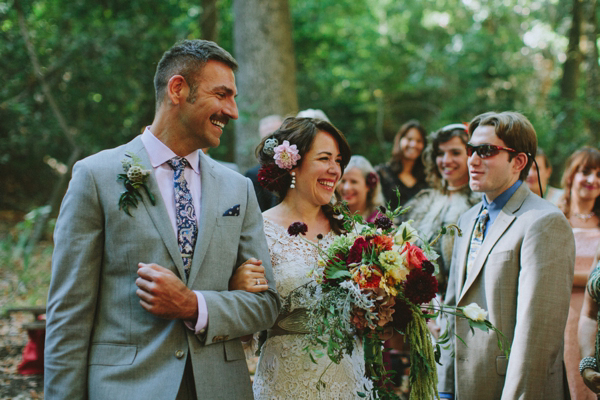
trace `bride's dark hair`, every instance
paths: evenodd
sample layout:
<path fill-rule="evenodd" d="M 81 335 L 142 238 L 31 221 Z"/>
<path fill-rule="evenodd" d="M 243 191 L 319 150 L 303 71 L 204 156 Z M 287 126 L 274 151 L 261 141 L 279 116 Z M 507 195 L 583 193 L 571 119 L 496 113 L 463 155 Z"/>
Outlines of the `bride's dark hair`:
<path fill-rule="evenodd" d="M 302 118 L 288 117 L 283 122 L 279 129 L 272 134 L 264 138 L 258 146 L 256 150 L 256 156 L 262 166 L 267 166 L 274 165 L 275 161 L 272 154 L 268 154 L 264 152 L 264 145 L 267 139 L 276 139 L 280 145 L 286 140 L 292 145 L 296 145 L 301 157 L 296 166 L 297 167 L 301 165 L 307 152 L 311 149 L 313 143 L 316 136 L 319 131 L 325 132 L 329 134 L 334 138 L 338 145 L 342 159 L 341 166 L 341 170 L 342 174 L 351 157 L 351 151 L 348 143 L 343 133 L 329 122 L 315 118 Z M 281 199 L 285 198 L 291 183 L 291 176 L 288 170 L 278 169 L 282 171 L 278 188 L 275 192 Z M 338 234 L 342 232 L 341 222 L 333 217 L 333 208 L 330 203 L 321 207 L 328 218 L 332 229 Z"/>

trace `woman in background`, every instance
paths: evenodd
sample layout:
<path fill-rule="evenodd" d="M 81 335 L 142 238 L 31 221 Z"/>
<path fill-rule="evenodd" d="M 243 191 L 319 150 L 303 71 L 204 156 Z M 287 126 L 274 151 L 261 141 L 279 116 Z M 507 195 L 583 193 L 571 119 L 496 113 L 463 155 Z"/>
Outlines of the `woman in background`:
<path fill-rule="evenodd" d="M 581 357 L 580 357 L 577 333 L 588 274 L 597 248 L 600 241 L 600 150 L 590 147 L 584 147 L 573 154 L 568 160 L 562 180 L 564 195 L 559 205 L 573 228 L 576 248 L 576 256 L 573 286 L 567 324 L 565 331 L 565 345 L 564 356 L 570 392 L 572 400 L 591 399 L 596 399 L 595 395 L 587 388 L 579 375 L 578 369 Z"/>
<path fill-rule="evenodd" d="M 424 241 L 431 242 L 436 236 L 442 227 L 455 224 L 463 213 L 481 200 L 481 195 L 473 193 L 469 187 L 469 178 L 466 147 L 469 138 L 466 125 L 461 124 L 450 124 L 435 132 L 429 138 L 430 142 L 423 156 L 426 168 L 427 178 L 431 188 L 422 190 L 405 205 L 411 209 L 403 216 L 405 220 L 414 219 L 413 226 L 419 231 Z M 446 234 L 432 247 L 440 256 L 437 260 L 440 270 L 438 277 L 440 292 L 445 293 L 455 234 Z"/>
<path fill-rule="evenodd" d="M 414 196 L 421 190 L 427 187 L 425 176 L 425 170 L 421 155 L 426 145 L 426 131 L 417 120 L 411 120 L 403 125 L 395 136 L 391 160 L 384 164 L 377 165 L 376 169 L 380 177 L 383 193 L 386 203 L 390 203 L 392 209 L 404 204 Z M 399 203 L 396 193 L 397 188 L 402 196 Z"/>
<path fill-rule="evenodd" d="M 365 157 L 358 155 L 353 155 L 350 160 L 346 168 L 338 187 L 338 192 L 343 200 L 346 201 L 350 212 L 361 215 L 367 222 L 374 222 L 378 212 L 378 207 L 384 204 L 383 196 L 381 192 L 381 186 L 378 176 L 370 162 Z"/>

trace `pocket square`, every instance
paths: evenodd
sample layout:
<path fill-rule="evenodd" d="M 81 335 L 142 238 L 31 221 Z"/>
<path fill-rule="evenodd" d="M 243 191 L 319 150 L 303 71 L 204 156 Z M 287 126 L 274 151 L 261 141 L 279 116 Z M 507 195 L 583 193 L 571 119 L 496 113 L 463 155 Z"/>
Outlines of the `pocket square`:
<path fill-rule="evenodd" d="M 225 212 L 223 215 L 224 216 L 239 216 L 240 212 L 240 206 L 239 204 L 232 207 L 226 211 Z"/>

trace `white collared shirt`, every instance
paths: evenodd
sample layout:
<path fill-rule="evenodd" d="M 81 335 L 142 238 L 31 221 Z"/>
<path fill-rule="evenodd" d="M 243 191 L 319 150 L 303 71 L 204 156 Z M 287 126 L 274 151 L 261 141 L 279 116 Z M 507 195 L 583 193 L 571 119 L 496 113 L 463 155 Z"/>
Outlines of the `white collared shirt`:
<path fill-rule="evenodd" d="M 172 150 L 152 134 L 147 126 L 141 138 L 145 147 L 155 174 L 155 177 L 175 234 L 177 237 L 177 226 L 175 212 L 174 171 L 166 162 L 172 158 L 177 156 Z M 189 163 L 191 167 L 184 170 L 184 176 L 191 194 L 198 225 L 199 227 L 199 222 L 201 202 L 201 182 L 199 162 L 199 149 L 184 157 Z"/>
<path fill-rule="evenodd" d="M 162 142 L 146 127 L 142 135 L 141 139 L 148 154 L 152 166 L 154 170 L 155 177 L 169 217 L 176 239 L 177 237 L 177 226 L 175 208 L 174 171 L 166 162 L 172 158 L 177 156 L 173 151 Z M 200 226 L 201 188 L 201 181 L 199 161 L 200 159 L 199 150 L 196 150 L 184 157 L 189 163 L 192 168 L 185 168 L 184 172 L 184 176 L 191 194 L 198 226 Z M 188 321 L 185 321 L 186 325 L 190 330 L 194 330 L 196 334 L 202 334 L 208 322 L 208 312 L 206 302 L 202 294 L 198 291 L 194 291 L 198 301 L 198 314 L 195 326 Z"/>

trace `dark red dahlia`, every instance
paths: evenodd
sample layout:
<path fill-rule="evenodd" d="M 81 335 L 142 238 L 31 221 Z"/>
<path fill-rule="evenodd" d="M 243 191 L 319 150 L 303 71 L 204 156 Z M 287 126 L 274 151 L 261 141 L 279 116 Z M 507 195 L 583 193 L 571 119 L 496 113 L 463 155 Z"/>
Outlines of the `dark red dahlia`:
<path fill-rule="evenodd" d="M 396 329 L 402 332 L 405 332 L 408 324 L 412 321 L 413 316 L 412 311 L 408 303 L 402 299 L 396 297 L 396 301 L 394 307 L 394 312 L 392 316 L 391 326 Z"/>
<path fill-rule="evenodd" d="M 408 300 L 415 304 L 420 304 L 427 303 L 434 298 L 438 289 L 438 283 L 436 278 L 419 268 L 415 268 L 410 271 L 403 285 L 404 287 L 404 294 Z"/>
<path fill-rule="evenodd" d="M 364 251 L 369 250 L 371 246 L 366 239 L 362 237 L 358 237 L 350 249 L 348 255 L 347 260 L 347 264 L 360 263 L 362 262 L 363 254 Z"/>
<path fill-rule="evenodd" d="M 391 228 L 392 228 L 393 224 L 391 220 L 385 215 L 378 215 L 374 222 L 375 226 L 385 231 Z"/>
<path fill-rule="evenodd" d="M 287 173 L 275 164 L 262 165 L 258 172 L 257 179 L 260 185 L 266 189 L 272 192 L 279 193 L 284 189 L 287 183 L 284 178 Z"/>
<path fill-rule="evenodd" d="M 379 180 L 377 173 L 371 172 L 367 175 L 366 180 L 366 186 L 370 189 L 371 189 L 375 188 Z"/>
<path fill-rule="evenodd" d="M 421 265 L 421 267 L 425 272 L 429 274 L 433 274 L 435 272 L 435 268 L 432 262 L 428 260 L 424 260 Z"/>
<path fill-rule="evenodd" d="M 308 228 L 306 224 L 302 222 L 293 222 L 288 228 L 288 234 L 292 236 L 297 236 L 300 234 L 305 235 L 308 230 Z"/>

